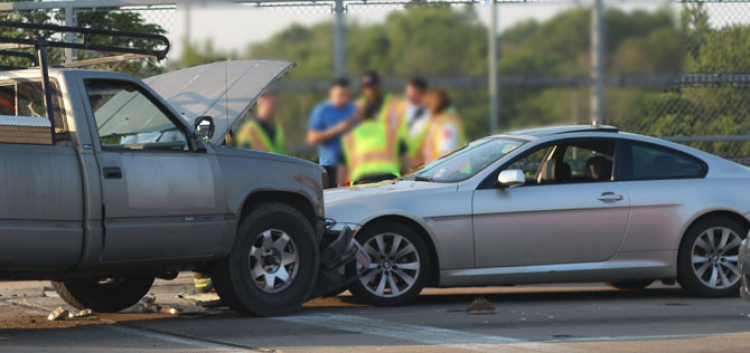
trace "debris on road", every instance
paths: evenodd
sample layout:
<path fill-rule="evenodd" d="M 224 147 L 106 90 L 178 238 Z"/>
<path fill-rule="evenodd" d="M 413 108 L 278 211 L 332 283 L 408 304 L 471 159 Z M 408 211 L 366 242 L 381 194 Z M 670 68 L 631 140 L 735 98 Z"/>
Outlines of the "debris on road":
<path fill-rule="evenodd" d="M 196 305 L 210 308 L 220 306 L 222 303 L 220 297 L 215 293 L 200 293 L 196 294 L 182 295 L 179 297 L 191 301 Z"/>
<path fill-rule="evenodd" d="M 64 320 L 68 317 L 69 313 L 65 308 L 61 307 L 57 307 L 54 311 L 49 314 L 47 318 L 50 321 L 59 321 Z"/>
<path fill-rule="evenodd" d="M 94 314 L 93 310 L 89 309 L 85 309 L 75 313 L 69 312 L 68 314 L 68 318 L 83 318 L 91 316 Z"/>
<path fill-rule="evenodd" d="M 496 314 L 496 308 L 492 305 L 483 297 L 479 296 L 468 307 L 466 312 L 470 315 L 487 314 Z"/>

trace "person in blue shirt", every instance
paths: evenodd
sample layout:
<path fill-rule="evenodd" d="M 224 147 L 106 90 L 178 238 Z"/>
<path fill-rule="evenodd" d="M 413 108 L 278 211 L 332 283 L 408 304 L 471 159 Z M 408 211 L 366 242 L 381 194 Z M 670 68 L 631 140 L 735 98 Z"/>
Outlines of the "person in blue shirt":
<path fill-rule="evenodd" d="M 351 100 L 351 93 L 348 80 L 344 78 L 340 78 L 333 81 L 329 90 L 329 100 L 318 104 L 310 114 L 307 138 L 309 145 L 318 145 L 319 163 L 327 171 L 329 187 L 337 187 L 337 172 L 341 150 L 341 137 L 353 128 L 356 123 L 356 106 Z"/>

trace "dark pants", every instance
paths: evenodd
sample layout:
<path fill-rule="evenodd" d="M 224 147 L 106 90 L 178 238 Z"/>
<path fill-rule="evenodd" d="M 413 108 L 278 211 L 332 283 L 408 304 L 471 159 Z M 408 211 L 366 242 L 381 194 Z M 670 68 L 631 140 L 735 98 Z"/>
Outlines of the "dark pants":
<path fill-rule="evenodd" d="M 337 179 L 338 167 L 336 166 L 325 166 L 325 165 L 321 167 L 323 167 L 327 173 L 328 179 L 328 188 L 336 188 L 337 186 Z"/>

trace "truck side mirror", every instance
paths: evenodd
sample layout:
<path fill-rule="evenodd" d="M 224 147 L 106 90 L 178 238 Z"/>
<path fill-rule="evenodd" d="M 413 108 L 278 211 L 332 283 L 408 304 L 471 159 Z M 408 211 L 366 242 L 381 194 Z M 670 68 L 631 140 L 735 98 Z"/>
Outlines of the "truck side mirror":
<path fill-rule="evenodd" d="M 523 171 L 519 170 L 503 170 L 498 176 L 497 184 L 501 187 L 511 188 L 519 186 L 524 185 L 526 180 Z"/>
<path fill-rule="evenodd" d="M 201 116 L 196 119 L 194 124 L 196 140 L 200 141 L 204 141 L 208 140 L 212 138 L 215 132 L 215 126 L 213 118 L 209 116 Z"/>

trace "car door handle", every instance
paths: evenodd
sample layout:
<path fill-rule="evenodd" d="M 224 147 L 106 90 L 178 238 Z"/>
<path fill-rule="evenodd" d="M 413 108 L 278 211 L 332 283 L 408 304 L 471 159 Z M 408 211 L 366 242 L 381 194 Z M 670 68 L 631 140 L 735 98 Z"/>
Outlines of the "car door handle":
<path fill-rule="evenodd" d="M 118 167 L 104 167 L 103 170 L 103 174 L 105 179 L 122 179 L 122 172 L 120 168 Z"/>
<path fill-rule="evenodd" d="M 608 202 L 614 202 L 619 201 L 623 199 L 623 195 L 617 194 L 613 192 L 604 192 L 597 198 L 599 201 Z"/>

